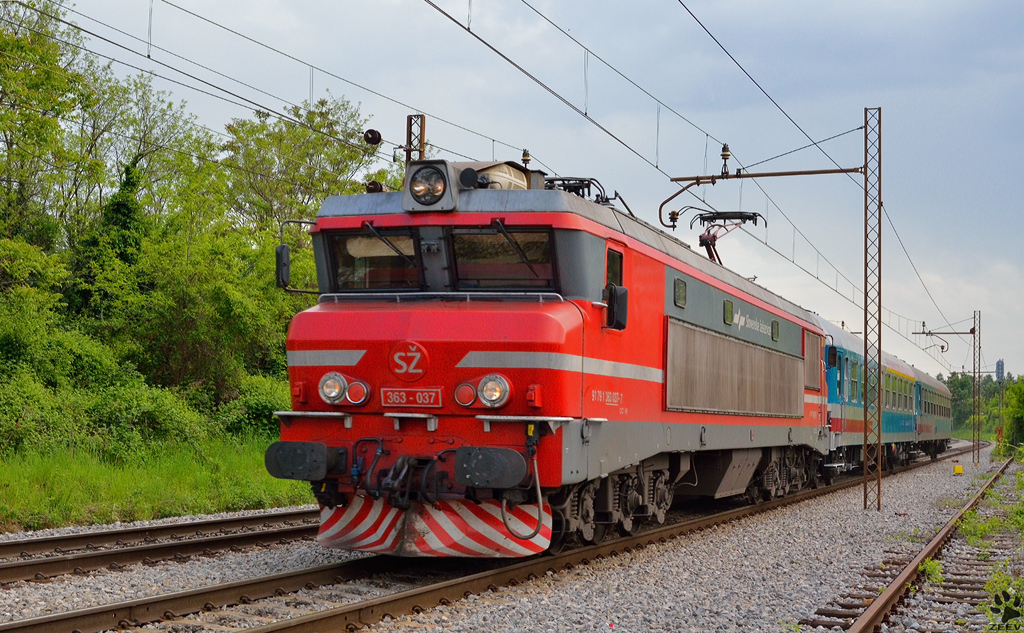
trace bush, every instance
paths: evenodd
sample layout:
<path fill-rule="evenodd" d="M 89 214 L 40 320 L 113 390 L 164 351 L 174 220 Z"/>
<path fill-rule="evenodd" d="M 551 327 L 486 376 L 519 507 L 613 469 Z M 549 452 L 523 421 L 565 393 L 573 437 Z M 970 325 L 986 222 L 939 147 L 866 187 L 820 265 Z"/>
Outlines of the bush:
<path fill-rule="evenodd" d="M 256 375 L 245 377 L 240 384 L 237 398 L 223 405 L 218 413 L 218 420 L 223 430 L 234 435 L 253 435 L 264 436 L 276 435 L 279 430 L 279 424 L 273 415 L 275 411 L 288 410 L 291 406 L 289 383 L 285 380 Z"/>
<path fill-rule="evenodd" d="M 0 454 L 9 454 L 23 448 L 35 449 L 43 447 L 56 428 L 67 426 L 67 410 L 59 405 L 59 399 L 29 371 L 20 370 L 0 381 Z"/>

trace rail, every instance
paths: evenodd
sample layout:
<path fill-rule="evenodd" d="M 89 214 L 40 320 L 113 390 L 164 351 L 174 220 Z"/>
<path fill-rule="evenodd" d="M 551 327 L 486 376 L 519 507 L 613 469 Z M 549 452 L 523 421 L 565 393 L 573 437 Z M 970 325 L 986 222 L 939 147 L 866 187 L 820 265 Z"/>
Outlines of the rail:
<path fill-rule="evenodd" d="M 879 595 L 850 627 L 846 633 L 868 633 L 879 631 L 883 622 L 904 595 L 919 573 L 918 569 L 924 560 L 935 556 L 951 538 L 959 520 L 981 500 L 984 495 L 1005 471 L 1014 459 L 1010 458 L 1002 466 L 954 517 L 950 520 L 889 585 L 883 593 Z"/>
<path fill-rule="evenodd" d="M 540 555 L 489 570 L 340 607 L 247 630 L 260 633 L 285 630 L 298 632 L 355 629 L 377 622 L 385 617 L 426 610 L 438 604 L 449 604 L 469 595 L 523 582 L 566 569 L 673 540 L 683 535 L 863 484 L 858 476 L 846 481 L 757 504 L 733 509 L 708 516 L 657 527 L 635 536 L 623 537 L 554 555 Z M 120 627 L 126 628 L 228 605 L 239 604 L 296 591 L 308 586 L 320 586 L 392 572 L 401 572 L 412 563 L 408 559 L 380 556 L 365 556 L 337 564 L 119 603 L 0 624 L 0 633 L 54 633 L 58 631 L 93 633 Z M 895 474 L 932 463 L 925 461 L 892 470 L 887 474 Z M 970 448 L 948 452 L 939 459 L 946 459 L 970 452 Z"/>

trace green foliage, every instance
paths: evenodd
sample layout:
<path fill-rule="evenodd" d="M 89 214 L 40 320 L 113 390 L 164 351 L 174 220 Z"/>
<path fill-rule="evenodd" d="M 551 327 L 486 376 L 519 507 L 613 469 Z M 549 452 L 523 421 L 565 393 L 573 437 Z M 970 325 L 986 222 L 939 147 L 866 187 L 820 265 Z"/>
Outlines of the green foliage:
<path fill-rule="evenodd" d="M 150 446 L 130 463 L 114 463 L 89 450 L 24 451 L 0 458 L 0 531 L 49 528 L 69 525 L 157 519 L 175 515 L 264 508 L 308 503 L 308 485 L 302 482 L 273 479 L 263 468 L 263 454 L 268 440 L 260 438 L 211 436 L 188 447 L 163 445 Z"/>
<path fill-rule="evenodd" d="M 274 411 L 289 410 L 291 403 L 289 386 L 286 380 L 270 378 L 262 376 L 248 376 L 241 381 L 237 398 L 221 407 L 218 417 L 220 423 L 225 431 L 238 435 L 254 435 L 266 437 L 276 435 L 279 430 L 279 423 L 273 415 Z"/>
<path fill-rule="evenodd" d="M 992 597 L 979 606 L 986 614 L 990 623 L 996 625 L 1004 624 L 1019 617 L 1020 601 L 1018 597 L 1024 595 L 1024 578 L 1011 575 L 1004 566 L 1000 566 L 985 585 L 985 591 Z"/>
<path fill-rule="evenodd" d="M 64 161 L 61 129 L 59 118 L 73 112 L 81 98 L 82 78 L 78 70 L 78 53 L 76 47 L 60 44 L 56 38 L 74 42 L 81 40 L 75 34 L 64 31 L 52 16 L 64 13 L 57 3 L 44 0 L 30 7 L 8 2 L 0 3 L 0 78 L 0 148 L 0 225 L 0 237 L 18 237 L 34 245 L 51 250 L 59 240 L 59 224 L 46 211 L 46 201 L 59 185 L 59 175 L 54 173 L 50 165 Z"/>
<path fill-rule="evenodd" d="M 976 547 L 983 547 L 991 535 L 1005 531 L 1007 523 L 1005 518 L 997 515 L 981 518 L 976 509 L 965 512 L 958 523 L 958 530 L 963 534 L 969 545 Z"/>
<path fill-rule="evenodd" d="M 1003 411 L 1004 425 L 1004 439 L 1006 443 L 1015 446 L 1024 446 L 1024 383 L 1019 376 L 1016 380 L 1006 385 L 1004 394 L 1005 400 L 1005 406 Z"/>
<path fill-rule="evenodd" d="M 117 77 L 109 66 L 77 45 L 86 44 L 56 0 L 0 4 L 0 458 L 10 465 L 0 476 L 0 522 L 37 527 L 81 521 L 147 518 L 165 513 L 235 509 L 296 500 L 287 484 L 252 483 L 253 472 L 263 476 L 261 443 L 278 429 L 272 411 L 290 408 L 284 344 L 288 320 L 314 299 L 280 292 L 274 278 L 278 222 L 284 219 L 311 219 L 327 195 L 360 192 L 364 180 L 375 179 L 395 188 L 401 181 L 401 164 L 382 163 L 360 136 L 367 120 L 351 102 L 332 97 L 289 109 L 284 121 L 262 112 L 229 123 L 226 142 L 198 125 L 182 104 L 154 88 L 149 76 Z M 292 279 L 297 287 L 315 287 L 315 265 L 306 233 L 291 229 L 283 236 L 292 249 Z M 131 466 L 170 463 L 175 451 L 187 455 L 149 482 L 143 493 L 133 487 Z M 232 453 L 230 434 L 244 439 L 247 462 L 229 463 L 223 452 Z M 139 494 L 150 500 L 127 512 L 117 511 L 116 494 L 129 506 Z M 39 498 L 31 509 L 15 508 L 9 498 Z M 168 502 L 159 501 L 161 486 L 168 486 Z M 209 480 L 197 481 L 192 471 L 209 473 Z"/>
<path fill-rule="evenodd" d="M 273 230 L 284 219 L 312 219 L 324 198 L 330 195 L 358 192 L 362 187 L 358 175 L 376 161 L 375 150 L 361 139 L 366 121 L 346 99 L 331 98 L 287 108 L 288 119 L 276 119 L 264 112 L 256 112 L 254 120 L 234 119 L 226 128 L 229 137 L 222 147 L 228 154 L 223 163 L 235 168 L 229 189 L 231 211 L 241 224 L 255 230 Z"/>
<path fill-rule="evenodd" d="M 926 582 L 934 584 L 938 584 L 943 582 L 943 568 L 941 562 L 927 557 L 918 567 L 918 572 L 922 574 Z"/>

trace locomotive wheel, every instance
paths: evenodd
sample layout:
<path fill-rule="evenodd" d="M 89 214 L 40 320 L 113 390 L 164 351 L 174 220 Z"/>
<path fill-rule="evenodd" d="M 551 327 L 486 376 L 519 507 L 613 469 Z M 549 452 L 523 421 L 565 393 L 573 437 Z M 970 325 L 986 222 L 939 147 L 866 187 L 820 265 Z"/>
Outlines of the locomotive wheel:
<path fill-rule="evenodd" d="M 598 542 L 603 538 L 604 534 L 603 530 L 598 534 L 598 527 L 595 523 L 596 514 L 595 507 L 595 501 L 599 483 L 598 481 L 591 481 L 582 488 L 579 492 L 578 506 L 579 532 L 581 539 L 585 542 L 591 544 Z"/>
<path fill-rule="evenodd" d="M 554 555 L 561 553 L 565 546 L 567 538 L 566 522 L 559 512 L 552 513 L 552 535 L 549 547 L 543 554 Z"/>
<path fill-rule="evenodd" d="M 639 532 L 643 522 L 643 518 L 634 516 L 626 517 L 624 516 L 617 526 L 617 530 L 620 536 L 634 536 Z"/>
<path fill-rule="evenodd" d="M 643 519 L 634 516 L 634 511 L 644 503 L 644 499 L 639 490 L 639 479 L 633 475 L 626 475 L 621 477 L 618 484 L 619 508 L 621 515 L 617 528 L 621 536 L 631 536 L 637 534 Z"/>
<path fill-rule="evenodd" d="M 673 498 L 673 492 L 669 487 L 667 483 L 668 476 L 662 471 L 655 475 L 653 486 L 654 517 L 658 524 L 663 524 L 665 520 L 666 514 L 671 506 Z"/>
<path fill-rule="evenodd" d="M 607 530 L 608 526 L 605 524 L 597 524 L 594 526 L 593 537 L 592 539 L 581 538 L 587 545 L 594 545 L 603 541 L 607 534 Z"/>
<path fill-rule="evenodd" d="M 760 503 L 764 500 L 761 495 L 760 484 L 764 475 L 759 471 L 755 471 L 745 491 L 744 496 L 748 503 L 755 505 Z"/>

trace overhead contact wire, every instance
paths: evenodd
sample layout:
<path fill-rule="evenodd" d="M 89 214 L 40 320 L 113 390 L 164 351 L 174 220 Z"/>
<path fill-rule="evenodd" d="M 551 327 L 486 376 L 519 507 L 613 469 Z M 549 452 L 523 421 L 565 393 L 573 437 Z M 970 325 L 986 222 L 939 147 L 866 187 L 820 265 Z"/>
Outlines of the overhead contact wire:
<path fill-rule="evenodd" d="M 717 45 L 786 118 L 833 164 L 838 168 L 842 168 L 788 113 L 749 73 L 686 5 L 682 0 L 676 0 Z M 882 205 L 882 211 L 921 284 L 934 306 L 949 327 L 949 322 L 935 300 L 916 267 L 884 205 Z M 851 181 L 856 184 L 863 191 L 863 184 L 857 182 L 852 175 L 847 174 Z"/>
<path fill-rule="evenodd" d="M 291 60 L 299 63 L 340 81 L 407 109 L 424 114 L 445 124 L 482 138 L 519 151 L 521 148 L 458 124 L 440 116 L 425 111 L 341 76 L 323 68 L 310 63 L 272 46 L 258 40 L 167 0 L 160 0 L 165 4 L 209 24 Z M 557 173 L 534 155 L 532 159 L 553 173 Z M 443 150 L 467 158 L 466 156 L 445 149 Z M 435 145 L 439 149 L 444 149 Z"/>

